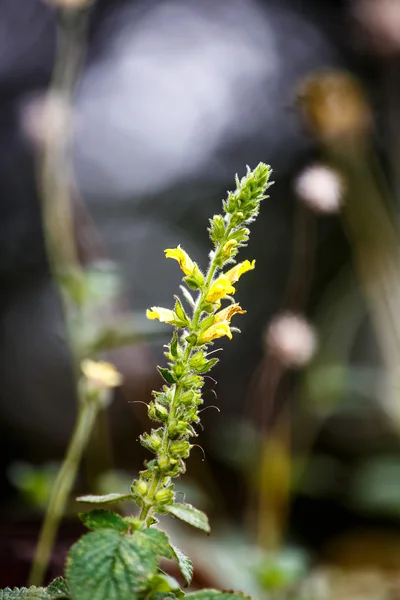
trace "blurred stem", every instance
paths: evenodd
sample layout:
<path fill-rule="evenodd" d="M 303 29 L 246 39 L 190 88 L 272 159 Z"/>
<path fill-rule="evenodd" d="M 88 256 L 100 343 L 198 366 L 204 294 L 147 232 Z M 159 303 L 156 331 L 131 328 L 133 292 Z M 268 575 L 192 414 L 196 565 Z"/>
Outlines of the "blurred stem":
<path fill-rule="evenodd" d="M 347 198 L 343 212 L 345 228 L 352 244 L 359 279 L 370 308 L 375 330 L 385 364 L 387 375 L 386 393 L 384 402 L 391 415 L 395 419 L 396 427 L 400 429 L 400 412 L 398 404 L 398 382 L 400 359 L 400 320 L 398 316 L 398 308 L 400 304 L 400 289 L 399 266 L 400 252 L 399 235 L 393 208 L 381 183 L 382 175 L 374 153 L 370 148 L 367 139 L 352 145 L 348 144 L 345 151 L 341 148 L 333 146 L 327 148 L 328 158 L 345 176 L 347 188 Z"/>
<path fill-rule="evenodd" d="M 86 25 L 86 12 L 81 10 L 64 10 L 59 13 L 57 36 L 57 52 L 52 80 L 45 104 L 43 119 L 43 139 L 41 176 L 39 184 L 42 204 L 43 228 L 49 262 L 53 278 L 57 286 L 64 312 L 65 327 L 71 350 L 75 382 L 78 382 L 78 357 L 74 355 L 75 341 L 70 331 L 71 310 L 79 310 L 78 306 L 73 306 L 67 300 L 67 290 L 63 282 L 63 276 L 68 275 L 78 278 L 83 277 L 76 249 L 71 198 L 71 104 L 83 57 Z M 30 577 L 30 584 L 41 585 L 45 573 L 60 520 L 75 479 L 78 466 L 92 430 L 98 410 L 98 403 L 84 397 L 64 462 L 58 475 L 42 526 L 35 557 Z"/>
<path fill-rule="evenodd" d="M 388 150 L 387 155 L 390 162 L 390 174 L 396 202 L 396 210 L 398 213 L 400 206 L 400 172 L 399 168 L 400 154 L 400 71 L 397 61 L 388 60 L 383 71 L 386 115 L 385 132 L 387 140 L 387 146 Z"/>
<path fill-rule="evenodd" d="M 99 409 L 101 404 L 93 399 L 84 399 L 81 405 L 73 433 L 61 468 L 55 481 L 38 542 L 34 560 L 29 578 L 29 585 L 40 586 L 43 582 L 60 521 L 63 515 L 77 472 L 84 450 L 86 446 Z"/>
<path fill-rule="evenodd" d="M 281 546 L 288 510 L 288 501 L 290 490 L 291 468 L 290 445 L 290 419 L 288 410 L 285 410 L 279 417 L 269 436 L 264 436 L 262 442 L 260 469 L 260 475 L 258 535 L 258 546 L 271 551 L 277 550 Z"/>
<path fill-rule="evenodd" d="M 62 289 L 62 284 L 59 279 L 65 270 L 79 272 L 80 268 L 76 248 L 73 221 L 73 212 L 71 202 L 71 176 L 72 166 L 71 149 L 72 115 L 71 104 L 84 54 L 84 45 L 86 25 L 86 14 L 82 11 L 66 11 L 60 13 L 57 34 L 58 44 L 53 77 L 45 105 L 44 118 L 49 120 L 44 129 L 41 181 L 40 180 L 44 227 L 48 256 L 53 275 Z"/>
<path fill-rule="evenodd" d="M 283 303 L 283 311 L 303 312 L 307 304 L 313 275 L 316 244 L 316 222 L 315 215 L 300 201 L 296 201 L 295 210 L 296 211 L 294 225 L 292 257 L 285 295 Z"/>

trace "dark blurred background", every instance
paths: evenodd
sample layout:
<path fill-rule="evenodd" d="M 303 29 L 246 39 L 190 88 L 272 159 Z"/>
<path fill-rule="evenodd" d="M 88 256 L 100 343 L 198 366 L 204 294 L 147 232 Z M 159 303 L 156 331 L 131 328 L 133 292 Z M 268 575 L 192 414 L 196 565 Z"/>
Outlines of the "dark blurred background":
<path fill-rule="evenodd" d="M 398 354 L 398 224 L 400 136 L 400 3 L 396 0 L 142 0 L 98 0 L 89 8 L 85 58 L 74 99 L 73 186 L 77 198 L 76 233 L 84 264 L 106 259 L 116 265 L 122 285 L 123 306 L 134 313 L 141 341 L 111 355 L 127 382 L 108 411 L 108 425 L 100 424 L 89 448 L 76 491 L 98 491 L 130 481 L 146 456 L 136 439 L 148 424 L 143 404 L 160 384 L 155 367 L 161 361 L 165 330 L 158 336 L 144 323 L 145 308 L 155 305 L 170 306 L 181 277 L 173 261 L 164 262 L 163 249 L 181 244 L 198 263 L 205 265 L 210 245 L 205 227 L 238 176 L 261 161 L 272 164 L 274 184 L 255 224 L 243 258 L 256 258 L 257 267 L 237 293 L 247 312 L 240 325 L 243 333 L 227 344 L 205 395 L 205 404 L 217 404 L 221 411 L 206 410 L 199 440 L 207 455 L 192 453 L 184 489 L 210 512 L 217 541 L 236 534 L 234 548 L 257 547 L 279 556 L 291 548 L 313 563 L 365 569 L 366 577 L 377 577 L 382 598 L 389 597 L 379 577 L 382 570 L 392 576 L 400 564 L 400 475 Z M 69 352 L 58 295 L 51 276 L 45 247 L 38 186 L 43 130 L 59 124 L 43 118 L 41 110 L 55 62 L 57 2 L 2 0 L 0 7 L 0 393 L 0 445 L 3 552 L 25 560 L 32 548 L 21 544 L 25 523 L 34 538 L 57 461 L 61 460 L 74 422 L 76 407 Z M 274 576 L 249 576 L 244 566 L 236 587 L 260 586 L 267 594 Z M 298 321 L 270 330 L 283 310 L 298 314 Z M 210 577 L 215 585 L 225 585 L 224 565 Z M 327 578 L 324 585 L 334 597 L 363 597 L 347 591 L 332 592 Z M 287 567 L 275 566 L 286 583 Z M 309 597 L 323 598 L 313 589 Z"/>

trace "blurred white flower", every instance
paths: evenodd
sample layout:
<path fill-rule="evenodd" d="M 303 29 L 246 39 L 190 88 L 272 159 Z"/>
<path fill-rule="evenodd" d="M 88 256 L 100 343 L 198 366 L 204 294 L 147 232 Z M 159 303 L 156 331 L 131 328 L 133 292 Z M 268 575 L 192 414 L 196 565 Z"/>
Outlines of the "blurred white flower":
<path fill-rule="evenodd" d="M 313 357 L 317 348 L 317 336 L 312 326 L 302 316 L 291 313 L 285 313 L 275 317 L 270 324 L 266 332 L 265 341 L 268 350 L 276 357 L 287 367 L 296 368 L 305 366 Z"/>
<path fill-rule="evenodd" d="M 299 198 L 314 211 L 322 213 L 333 213 L 338 212 L 341 206 L 343 193 L 343 181 L 340 175 L 332 169 L 323 165 L 314 165 L 304 170 L 298 177 L 295 182 L 294 187 L 296 193 Z"/>
<path fill-rule="evenodd" d="M 24 100 L 20 109 L 20 127 L 23 133 L 30 142 L 39 147 L 43 146 L 46 139 L 51 136 L 61 139 L 72 133 L 71 126 L 71 112 L 69 107 L 64 98 L 57 94 L 47 95 L 43 92 Z"/>
<path fill-rule="evenodd" d="M 399 0 L 356 0 L 354 3 L 353 12 L 354 16 L 362 28 L 371 46 L 378 54 L 385 55 L 392 55 L 400 52 L 400 4 Z"/>

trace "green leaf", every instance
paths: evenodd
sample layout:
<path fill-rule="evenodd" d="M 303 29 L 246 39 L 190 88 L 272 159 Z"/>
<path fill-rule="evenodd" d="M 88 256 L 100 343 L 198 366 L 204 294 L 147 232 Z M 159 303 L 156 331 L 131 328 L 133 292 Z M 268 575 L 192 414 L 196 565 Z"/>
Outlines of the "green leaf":
<path fill-rule="evenodd" d="M 0 600 L 47 600 L 48 597 L 46 589 L 32 586 L 28 588 L 12 588 L 14 589 L 7 588 L 3 590 L 0 590 Z"/>
<path fill-rule="evenodd" d="M 200 331 L 202 332 L 209 328 L 214 322 L 214 315 L 210 315 L 201 321 L 200 326 Z"/>
<path fill-rule="evenodd" d="M 68 585 L 65 579 L 61 577 L 58 577 L 50 584 L 46 591 L 48 600 L 73 600 L 69 590 Z"/>
<path fill-rule="evenodd" d="M 174 310 L 175 313 L 180 320 L 187 325 L 189 322 L 189 320 L 184 309 L 181 301 L 179 297 L 175 295 L 174 297 L 176 301 L 175 303 Z"/>
<path fill-rule="evenodd" d="M 125 533 L 128 529 L 128 523 L 124 522 L 123 518 L 119 515 L 107 510 L 98 509 L 87 512 L 79 513 L 79 517 L 83 523 L 87 528 L 92 530 L 107 529 L 113 529 L 122 533 Z"/>
<path fill-rule="evenodd" d="M 170 371 L 166 368 L 165 368 L 158 366 L 157 368 L 160 373 L 166 382 L 171 384 L 175 383 L 175 379 Z"/>
<path fill-rule="evenodd" d="M 187 276 L 183 278 L 183 279 L 188 287 L 193 290 L 198 290 L 200 286 L 199 282 L 194 277 L 190 276 Z"/>
<path fill-rule="evenodd" d="M 140 547 L 150 551 L 157 556 L 160 556 L 169 559 L 173 559 L 175 555 L 171 548 L 168 536 L 163 532 L 157 529 L 152 528 L 148 528 L 143 530 L 139 530 L 135 532 L 134 537 L 136 544 Z"/>
<path fill-rule="evenodd" d="M 203 590 L 187 594 L 184 596 L 189 600 L 242 600 L 245 598 L 250 598 L 250 597 L 240 592 L 228 591 L 221 591 L 213 589 L 205 589 Z"/>
<path fill-rule="evenodd" d="M 219 361 L 219 359 L 217 358 L 212 358 L 206 362 L 201 366 L 197 368 L 197 371 L 200 373 L 205 373 L 212 369 Z"/>
<path fill-rule="evenodd" d="M 178 337 L 176 331 L 174 331 L 172 339 L 170 343 L 170 348 L 171 354 L 175 359 L 178 355 Z"/>
<path fill-rule="evenodd" d="M 110 493 L 111 494 L 99 495 L 89 495 L 81 496 L 76 499 L 79 503 L 80 502 L 95 504 L 108 504 L 115 503 L 128 500 L 133 501 L 132 495 L 128 494 Z"/>
<path fill-rule="evenodd" d="M 171 544 L 171 548 L 177 561 L 178 561 L 179 568 L 187 586 L 190 585 L 193 575 L 193 564 L 190 558 L 185 555 L 182 551 Z"/>
<path fill-rule="evenodd" d="M 89 533 L 83 536 L 71 549 L 67 559 L 66 572 L 67 578 L 74 600 L 136 600 L 149 586 L 152 579 L 156 573 L 157 567 L 156 556 L 149 551 L 137 545 L 134 536 L 121 534 L 114 530 L 102 530 Z"/>
<path fill-rule="evenodd" d="M 195 527 L 203 530 L 208 533 L 210 532 L 210 528 L 207 516 L 201 511 L 195 508 L 189 504 L 183 503 L 176 503 L 165 507 L 166 511 L 167 511 L 179 519 Z"/>

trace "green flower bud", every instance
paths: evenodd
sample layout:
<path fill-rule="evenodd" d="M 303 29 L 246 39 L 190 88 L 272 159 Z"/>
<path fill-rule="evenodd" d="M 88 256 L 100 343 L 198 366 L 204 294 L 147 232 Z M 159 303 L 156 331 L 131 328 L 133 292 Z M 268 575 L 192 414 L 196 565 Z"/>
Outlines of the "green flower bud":
<path fill-rule="evenodd" d="M 198 375 L 193 374 L 189 374 L 182 379 L 181 383 L 185 390 L 196 391 L 202 387 L 204 382 L 202 377 Z"/>
<path fill-rule="evenodd" d="M 180 395 L 179 400 L 180 404 L 184 405 L 185 406 L 191 406 L 196 403 L 197 396 L 196 392 L 190 390 Z"/>
<path fill-rule="evenodd" d="M 148 408 L 148 412 L 149 418 L 153 420 L 158 421 L 166 422 L 168 419 L 169 413 L 168 409 L 157 402 L 151 402 Z"/>
<path fill-rule="evenodd" d="M 186 435 L 192 436 L 196 435 L 196 434 L 193 428 L 190 424 L 181 420 L 179 420 L 172 423 L 168 428 L 168 435 L 171 440 L 175 440 L 181 437 L 188 436 Z"/>
<path fill-rule="evenodd" d="M 245 221 L 245 216 L 243 212 L 242 211 L 238 211 L 233 214 L 232 215 L 231 220 L 230 222 L 233 227 L 235 227 L 239 225 Z"/>
<path fill-rule="evenodd" d="M 189 362 L 189 363 L 191 367 L 196 369 L 204 365 L 207 361 L 204 351 L 201 350 L 199 351 L 193 355 Z"/>
<path fill-rule="evenodd" d="M 170 463 L 168 457 L 164 456 L 162 456 L 158 458 L 158 466 L 161 471 L 167 471 L 170 465 Z"/>
<path fill-rule="evenodd" d="M 177 441 L 170 444 L 169 451 L 171 455 L 175 457 L 186 458 L 189 456 L 191 447 L 190 443 L 187 441 L 183 440 L 181 441 Z"/>
<path fill-rule="evenodd" d="M 183 364 L 182 363 L 178 363 L 173 366 L 173 373 L 176 379 L 178 380 L 181 378 L 185 371 L 185 368 Z"/>
<path fill-rule="evenodd" d="M 187 336 L 186 335 L 185 341 L 189 343 L 195 345 L 197 344 L 197 338 L 196 334 L 193 333 Z"/>
<path fill-rule="evenodd" d="M 140 436 L 140 441 L 143 446 L 152 452 L 157 453 L 161 447 L 162 443 L 162 438 L 157 432 L 153 430 L 150 434 L 146 433 Z M 163 430 L 158 430 L 161 431 Z"/>
<path fill-rule="evenodd" d="M 189 288 L 194 289 L 194 290 L 201 289 L 204 283 L 204 277 L 197 265 L 196 264 L 193 270 L 189 275 L 184 278 L 185 283 L 187 284 Z"/>
<path fill-rule="evenodd" d="M 170 489 L 163 489 L 158 491 L 155 495 L 155 500 L 157 503 L 166 505 L 167 504 L 172 504 L 174 500 L 175 495 L 173 491 Z"/>
<path fill-rule="evenodd" d="M 138 496 L 143 497 L 147 494 L 148 490 L 148 484 L 142 480 L 140 479 L 134 481 L 131 487 L 131 490 L 133 494 Z"/>
<path fill-rule="evenodd" d="M 215 245 L 223 239 L 225 232 L 225 221 L 221 215 L 215 215 L 210 221 L 210 228 L 208 229 L 210 236 L 211 240 L 213 241 Z"/>

